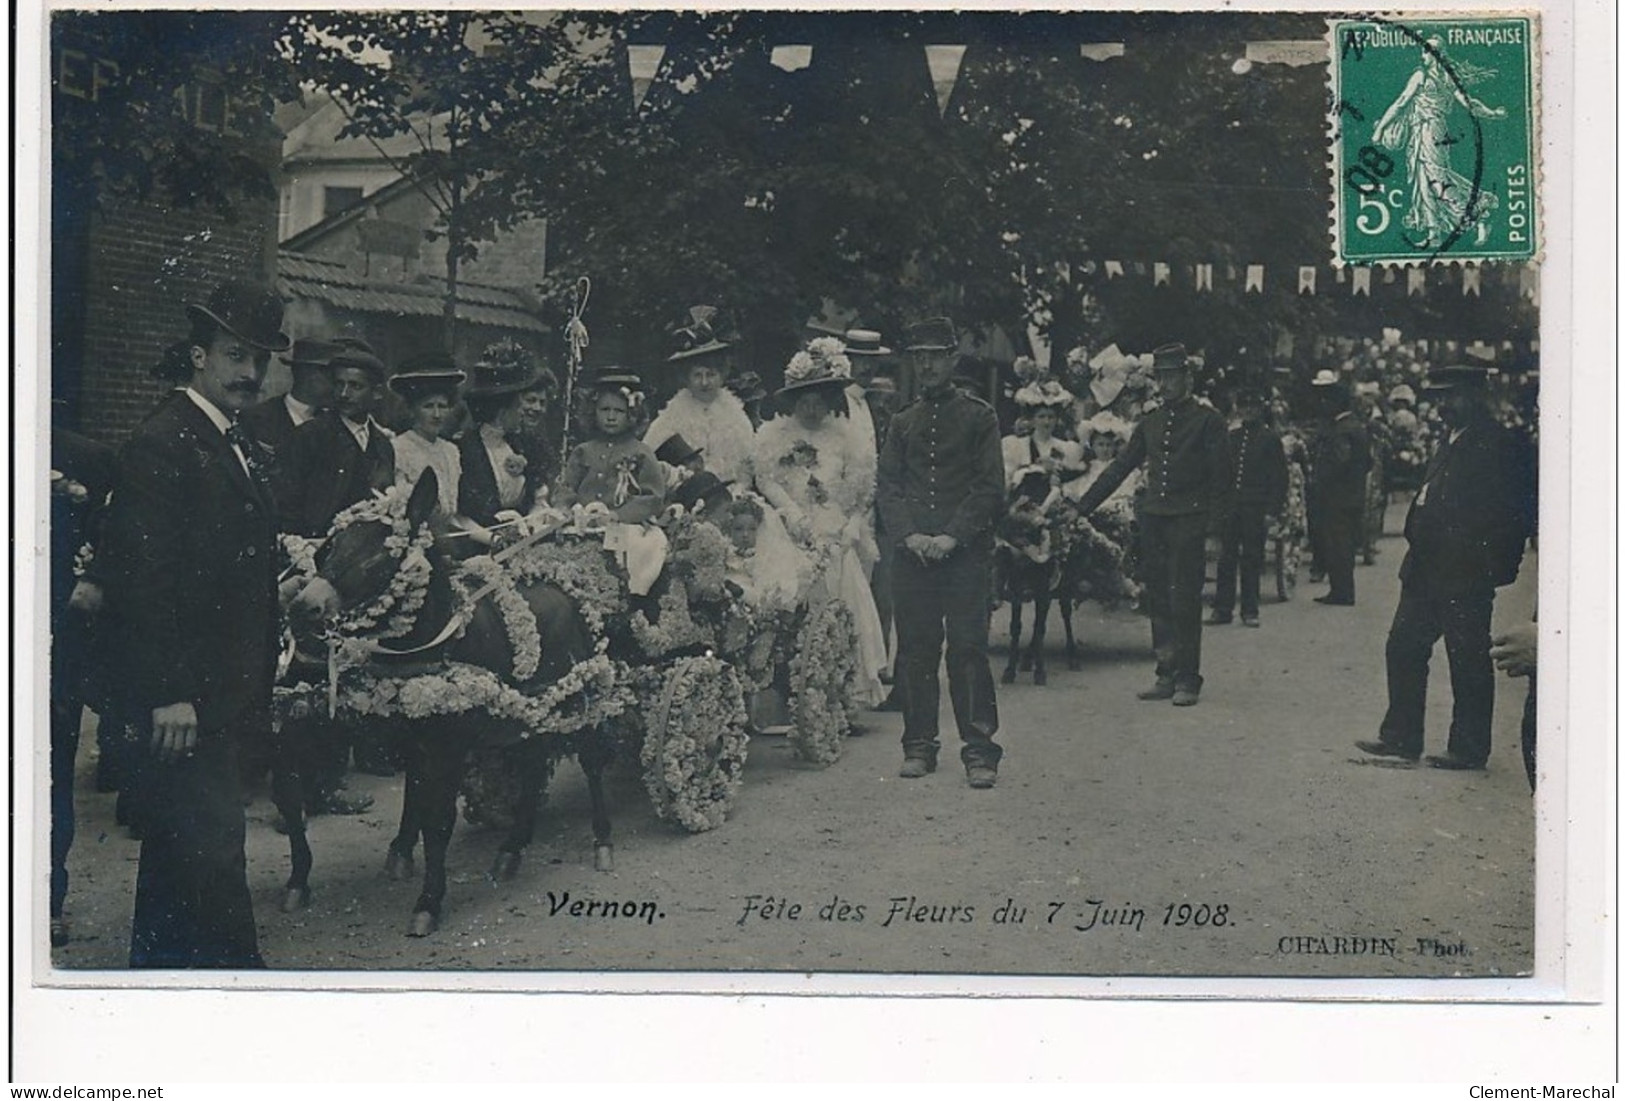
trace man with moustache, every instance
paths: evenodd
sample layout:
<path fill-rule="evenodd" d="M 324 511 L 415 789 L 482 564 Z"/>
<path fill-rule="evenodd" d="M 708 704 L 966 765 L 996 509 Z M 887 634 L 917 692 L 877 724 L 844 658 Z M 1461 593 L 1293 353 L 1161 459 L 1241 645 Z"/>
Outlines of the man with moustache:
<path fill-rule="evenodd" d="M 117 633 L 124 706 L 140 734 L 145 758 L 136 776 L 143 829 L 130 954 L 132 968 L 262 968 L 246 875 L 243 814 L 237 757 L 239 742 L 267 728 L 277 648 L 276 527 L 264 456 L 235 418 L 257 400 L 271 352 L 287 349 L 281 301 L 270 287 L 230 281 L 216 289 L 205 305 L 189 304 L 191 377 L 186 390 L 137 427 L 123 449 L 108 519 L 109 539 L 127 550 L 106 594 L 110 628 Z"/>
<path fill-rule="evenodd" d="M 1430 464 L 1423 485 L 1408 511 L 1404 533 L 1409 547 L 1400 568 L 1401 592 L 1386 644 L 1388 707 L 1376 740 L 1355 742 L 1362 753 L 1414 762 L 1422 755 L 1429 662 L 1436 642 L 1443 636 L 1450 673 L 1453 707 L 1446 754 L 1427 757 L 1430 766 L 1450 770 L 1483 770 L 1490 752 L 1494 686 L 1490 630 L 1495 590 L 1515 581 L 1536 513 L 1535 483 L 1530 453 L 1510 430 L 1496 422 L 1485 393 L 1487 369 L 1474 366 L 1449 366 L 1430 371 L 1426 388 L 1436 395 L 1448 434 Z"/>
<path fill-rule="evenodd" d="M 952 385 L 959 339 L 949 318 L 935 318 L 910 326 L 905 347 L 922 395 L 893 418 L 878 464 L 877 496 L 886 539 L 893 543 L 891 576 L 898 646 L 896 679 L 900 683 L 904 717 L 902 778 L 922 778 L 936 769 L 938 750 L 939 672 L 945 639 L 949 690 L 970 788 L 993 788 L 1003 749 L 993 740 L 999 726 L 994 683 L 987 656 L 993 527 L 1004 506 L 1004 473 L 997 417 L 991 406 Z"/>

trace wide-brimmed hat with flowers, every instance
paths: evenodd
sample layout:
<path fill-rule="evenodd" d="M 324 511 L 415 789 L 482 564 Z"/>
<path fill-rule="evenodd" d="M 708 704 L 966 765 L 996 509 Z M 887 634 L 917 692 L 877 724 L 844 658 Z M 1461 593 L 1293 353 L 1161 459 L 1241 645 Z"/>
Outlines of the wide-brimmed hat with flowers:
<path fill-rule="evenodd" d="M 408 401 L 414 402 L 432 394 L 444 394 L 455 398 L 458 388 L 467 378 L 466 372 L 459 368 L 452 357 L 444 351 L 418 353 L 401 363 L 397 371 L 388 381 L 389 388 Z"/>
<path fill-rule="evenodd" d="M 727 332 L 718 307 L 705 305 L 690 307 L 687 316 L 669 331 L 672 351 L 666 360 L 670 363 L 685 363 L 722 352 L 732 346 L 733 336 Z"/>
<path fill-rule="evenodd" d="M 473 398 L 494 397 L 519 393 L 540 388 L 557 389 L 557 377 L 538 361 L 530 350 L 512 339 L 505 339 L 486 346 L 473 368 L 465 396 Z"/>
<path fill-rule="evenodd" d="M 1073 404 L 1076 397 L 1044 368 L 1040 367 L 1030 356 L 1020 356 L 1014 362 L 1013 367 L 1017 380 L 1023 384 L 1011 395 L 1017 405 L 1029 410 L 1041 408 L 1064 409 Z"/>
<path fill-rule="evenodd" d="M 820 337 L 811 341 L 806 349 L 793 356 L 785 370 L 785 383 L 776 394 L 780 397 L 792 397 L 808 391 L 844 389 L 852 380 L 850 360 L 846 356 L 844 343 L 836 337 Z"/>

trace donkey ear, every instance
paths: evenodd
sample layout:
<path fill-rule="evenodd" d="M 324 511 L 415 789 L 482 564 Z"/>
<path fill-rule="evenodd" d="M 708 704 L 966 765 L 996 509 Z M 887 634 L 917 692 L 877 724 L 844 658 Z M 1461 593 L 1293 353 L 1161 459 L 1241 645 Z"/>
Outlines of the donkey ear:
<path fill-rule="evenodd" d="M 438 501 L 438 479 L 433 467 L 426 467 L 413 489 L 406 506 L 406 515 L 411 528 L 415 530 L 428 521 Z"/>

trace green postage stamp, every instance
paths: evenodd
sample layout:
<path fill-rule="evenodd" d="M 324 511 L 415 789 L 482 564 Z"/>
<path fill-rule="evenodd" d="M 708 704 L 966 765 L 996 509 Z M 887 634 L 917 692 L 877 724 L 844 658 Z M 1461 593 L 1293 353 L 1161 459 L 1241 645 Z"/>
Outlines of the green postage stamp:
<path fill-rule="evenodd" d="M 1336 18 L 1330 22 L 1332 98 L 1331 127 L 1335 260 L 1350 264 L 1538 259 L 1538 21 L 1525 15 Z"/>

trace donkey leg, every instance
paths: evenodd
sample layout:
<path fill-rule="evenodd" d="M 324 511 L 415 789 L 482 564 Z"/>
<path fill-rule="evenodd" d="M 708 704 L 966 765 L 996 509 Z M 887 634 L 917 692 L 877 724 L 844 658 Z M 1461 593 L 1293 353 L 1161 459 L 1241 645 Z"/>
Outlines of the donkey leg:
<path fill-rule="evenodd" d="M 1081 662 L 1076 645 L 1072 618 L 1074 607 L 1071 597 L 1060 597 L 1059 604 L 1065 636 L 1065 650 L 1068 669 L 1075 671 L 1081 668 Z"/>
<path fill-rule="evenodd" d="M 604 792 L 603 775 L 614 756 L 613 740 L 608 733 L 597 728 L 584 733 L 577 752 L 578 759 L 585 774 L 591 802 L 594 839 L 595 868 L 602 872 L 613 871 L 613 847 L 611 837 L 612 828 Z"/>
<path fill-rule="evenodd" d="M 1034 685 L 1045 685 L 1047 681 L 1044 649 L 1047 633 L 1047 622 L 1051 601 L 1049 591 L 1040 589 L 1034 596 L 1034 621 L 1028 652 L 1033 669 Z"/>
<path fill-rule="evenodd" d="M 447 882 L 446 856 L 455 823 L 459 773 L 465 747 L 452 730 L 436 729 L 426 732 L 422 758 L 424 763 L 423 798 L 420 804 L 420 822 L 423 834 L 425 871 L 420 894 L 415 903 L 408 935 L 422 937 L 432 933 L 439 927 Z"/>
<path fill-rule="evenodd" d="M 422 825 L 421 805 L 424 797 L 424 753 L 421 741 L 417 736 L 410 736 L 403 740 L 402 747 L 405 765 L 405 788 L 398 832 L 386 851 L 385 870 L 390 880 L 403 881 L 416 877 L 414 853 Z"/>
<path fill-rule="evenodd" d="M 272 781 L 272 799 L 285 825 L 289 844 L 291 869 L 280 904 L 281 912 L 292 913 L 308 905 L 311 897 L 309 878 L 313 863 L 313 856 L 307 840 L 304 807 L 304 782 L 297 762 L 287 743 L 278 746 L 273 764 Z"/>
<path fill-rule="evenodd" d="M 504 753 L 505 762 L 515 769 L 518 780 L 517 803 L 512 809 L 513 823 L 504 838 L 493 861 L 489 876 L 492 881 L 508 881 L 516 876 L 525 850 L 533 841 L 540 797 L 548 775 L 545 747 L 540 739 L 530 739 Z"/>
<path fill-rule="evenodd" d="M 1013 588 L 1009 595 L 1011 611 L 1010 626 L 1010 639 L 1007 663 L 1000 680 L 1006 684 L 1012 684 L 1016 681 L 1018 663 L 1020 659 L 1020 640 L 1022 628 L 1022 618 L 1021 613 L 1023 602 L 1021 595 Z"/>

